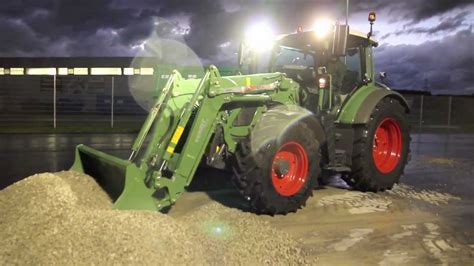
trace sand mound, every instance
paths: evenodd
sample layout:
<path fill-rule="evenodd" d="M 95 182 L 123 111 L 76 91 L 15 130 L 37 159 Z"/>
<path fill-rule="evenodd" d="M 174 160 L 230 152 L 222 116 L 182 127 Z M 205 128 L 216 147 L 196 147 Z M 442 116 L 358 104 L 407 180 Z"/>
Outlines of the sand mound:
<path fill-rule="evenodd" d="M 72 172 L 36 174 L 0 191 L 0 261 L 7 264 L 183 264 L 261 263 L 282 264 L 304 263 L 303 255 L 297 245 L 288 235 L 277 231 L 268 224 L 257 219 L 255 215 L 228 208 L 216 203 L 212 203 L 178 220 L 158 212 L 138 211 L 115 211 L 110 209 L 113 204 L 91 177 Z"/>

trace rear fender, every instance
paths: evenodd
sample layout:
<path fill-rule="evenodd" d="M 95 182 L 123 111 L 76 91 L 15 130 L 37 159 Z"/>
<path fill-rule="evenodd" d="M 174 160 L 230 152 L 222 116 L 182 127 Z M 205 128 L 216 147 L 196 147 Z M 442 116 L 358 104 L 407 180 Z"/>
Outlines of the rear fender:
<path fill-rule="evenodd" d="M 409 105 L 402 95 L 394 91 L 383 85 L 375 84 L 370 84 L 360 88 L 354 93 L 347 97 L 350 97 L 343 105 L 341 109 L 338 113 L 336 123 L 351 124 L 366 124 L 369 120 L 371 114 L 378 103 L 385 97 L 390 97 L 399 100 L 402 105 L 406 108 L 407 112 L 409 112 Z"/>

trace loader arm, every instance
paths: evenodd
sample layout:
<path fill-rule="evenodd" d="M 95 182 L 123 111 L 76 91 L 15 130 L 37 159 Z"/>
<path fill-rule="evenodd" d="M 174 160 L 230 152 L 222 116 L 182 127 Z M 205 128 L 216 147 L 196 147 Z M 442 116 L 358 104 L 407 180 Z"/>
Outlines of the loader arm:
<path fill-rule="evenodd" d="M 163 88 L 156 88 L 161 91 L 149 113 L 131 149 L 131 154 L 128 160 L 124 160 L 83 145 L 77 145 L 75 161 L 71 169 L 91 175 L 113 199 L 115 209 L 138 209 L 159 210 L 174 203 L 191 182 L 217 126 L 223 128 L 225 143 L 229 152 L 235 151 L 236 142 L 234 138 L 248 135 L 252 126 L 257 122 L 268 103 L 296 104 L 298 100 L 298 84 L 286 78 L 280 73 L 260 74 L 248 76 L 221 77 L 216 67 L 210 66 L 201 80 L 196 79 L 184 80 L 178 71 L 174 71 Z M 234 126 L 234 122 L 242 108 L 246 104 L 258 105 L 250 125 Z M 141 150 L 148 138 L 146 149 Z"/>

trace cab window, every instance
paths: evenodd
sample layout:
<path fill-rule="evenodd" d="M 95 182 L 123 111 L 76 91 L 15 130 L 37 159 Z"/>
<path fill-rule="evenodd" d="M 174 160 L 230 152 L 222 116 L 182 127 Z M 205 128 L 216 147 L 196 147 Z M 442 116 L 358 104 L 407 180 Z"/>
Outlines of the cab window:
<path fill-rule="evenodd" d="M 362 80 L 362 69 L 361 54 L 361 50 L 358 46 L 354 48 L 350 48 L 347 50 L 346 63 L 346 72 L 343 80 L 342 91 L 343 94 L 351 92 Z"/>

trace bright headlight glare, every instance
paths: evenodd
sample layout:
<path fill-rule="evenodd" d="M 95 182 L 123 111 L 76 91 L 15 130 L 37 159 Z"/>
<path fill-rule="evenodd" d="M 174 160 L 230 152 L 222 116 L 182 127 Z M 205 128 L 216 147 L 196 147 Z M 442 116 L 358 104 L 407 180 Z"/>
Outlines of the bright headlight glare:
<path fill-rule="evenodd" d="M 320 19 L 318 20 L 317 20 L 313 27 L 313 29 L 317 38 L 320 39 L 326 37 L 331 30 L 333 26 L 333 23 L 328 19 Z"/>
<path fill-rule="evenodd" d="M 248 46 L 253 50 L 259 52 L 270 50 L 273 46 L 273 41 L 275 36 L 272 28 L 268 24 L 264 23 L 258 23 L 250 27 L 246 33 L 245 37 L 245 41 Z"/>

